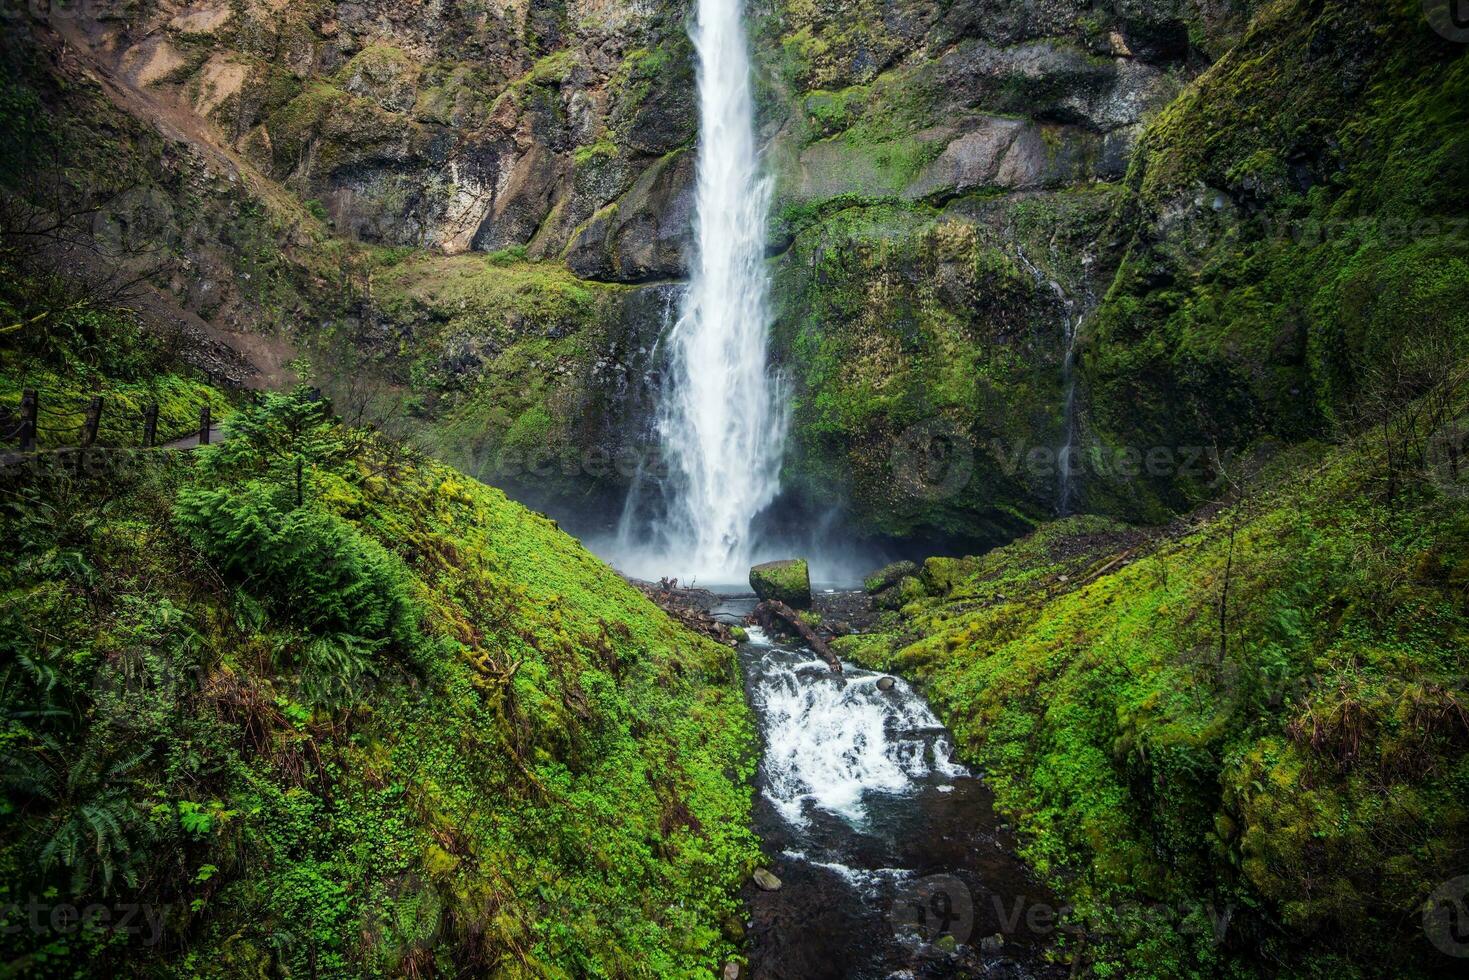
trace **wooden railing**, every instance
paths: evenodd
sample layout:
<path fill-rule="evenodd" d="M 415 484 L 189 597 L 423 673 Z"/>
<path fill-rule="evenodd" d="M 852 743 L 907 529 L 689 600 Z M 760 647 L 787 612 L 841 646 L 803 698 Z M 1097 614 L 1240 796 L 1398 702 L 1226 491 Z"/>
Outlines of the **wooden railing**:
<path fill-rule="evenodd" d="M 0 442 L 14 446 L 23 454 L 36 452 L 41 435 L 71 437 L 45 440 L 59 448 L 169 448 L 184 449 L 210 444 L 214 428 L 211 406 L 207 403 L 200 405 L 197 426 L 161 436 L 158 431 L 159 405 L 155 402 L 146 403 L 139 414 L 135 408 L 124 415 L 108 411 L 108 402 L 103 395 L 92 395 L 83 409 L 80 427 L 75 422 L 75 413 L 48 411 L 36 389 L 28 389 L 23 392 L 17 412 L 0 421 Z"/>

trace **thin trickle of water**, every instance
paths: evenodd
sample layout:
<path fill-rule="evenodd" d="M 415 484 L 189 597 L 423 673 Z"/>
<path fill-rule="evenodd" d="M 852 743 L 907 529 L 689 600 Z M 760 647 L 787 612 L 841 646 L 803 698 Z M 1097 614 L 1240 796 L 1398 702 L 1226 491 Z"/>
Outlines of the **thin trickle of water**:
<path fill-rule="evenodd" d="M 786 422 L 778 380 L 768 366 L 768 281 L 762 258 L 771 185 L 761 171 L 755 139 L 749 56 L 740 0 L 699 0 L 691 35 L 697 56 L 700 118 L 693 259 L 690 282 L 668 337 L 668 366 L 658 414 L 658 433 L 669 469 L 662 495 L 663 513 L 649 520 L 630 508 L 619 531 L 616 561 L 626 571 L 648 577 L 672 573 L 684 580 L 731 582 L 743 579 L 753 554 L 752 521 L 777 496 Z"/>
<path fill-rule="evenodd" d="M 1075 373 L 1077 340 L 1084 309 L 1079 310 L 1075 299 L 1067 295 L 1059 282 L 1046 276 L 1030 259 L 1017 243 L 1016 248 L 1019 258 L 1038 284 L 1045 284 L 1056 297 L 1062 308 L 1063 340 L 1064 353 L 1062 367 L 1063 405 L 1063 441 L 1057 452 L 1057 472 L 1056 505 L 1057 515 L 1063 517 L 1071 515 L 1075 490 L 1075 478 L 1079 468 L 1075 459 L 1077 386 Z M 1083 257 L 1083 266 L 1090 265 L 1090 257 Z"/>
<path fill-rule="evenodd" d="M 1079 314 L 1073 315 L 1071 308 L 1072 302 L 1067 300 L 1065 348 L 1062 371 L 1064 392 L 1063 417 L 1064 442 L 1058 453 L 1058 479 L 1057 510 L 1058 516 L 1065 517 L 1071 515 L 1075 477 L 1077 468 L 1074 460 L 1076 427 L 1075 409 L 1076 404 L 1075 351 L 1076 338 L 1081 319 Z"/>

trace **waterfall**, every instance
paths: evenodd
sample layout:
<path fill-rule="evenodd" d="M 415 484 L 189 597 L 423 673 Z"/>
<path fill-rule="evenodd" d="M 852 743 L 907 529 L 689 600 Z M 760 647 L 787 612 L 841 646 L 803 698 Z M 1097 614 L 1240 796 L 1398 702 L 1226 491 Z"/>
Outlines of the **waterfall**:
<path fill-rule="evenodd" d="M 626 508 L 613 559 L 626 571 L 646 577 L 667 574 L 708 583 L 742 581 L 753 556 L 752 521 L 777 496 L 786 422 L 778 379 L 767 365 L 769 311 L 763 254 L 771 183 L 761 172 L 755 139 L 749 56 L 740 0 L 700 0 L 690 34 L 697 55 L 700 126 L 691 278 L 667 341 L 668 364 L 657 417 L 658 433 L 668 472 L 662 491 L 663 512 L 637 526 L 637 506 Z"/>
<path fill-rule="evenodd" d="M 1073 316 L 1070 309 L 1071 303 L 1067 300 L 1065 350 L 1062 372 L 1064 394 L 1063 411 L 1063 430 L 1064 442 L 1058 453 L 1058 474 L 1057 517 L 1071 516 L 1074 491 L 1074 478 L 1077 471 L 1075 460 L 1076 408 L 1075 348 L 1080 319 L 1080 314 Z"/>

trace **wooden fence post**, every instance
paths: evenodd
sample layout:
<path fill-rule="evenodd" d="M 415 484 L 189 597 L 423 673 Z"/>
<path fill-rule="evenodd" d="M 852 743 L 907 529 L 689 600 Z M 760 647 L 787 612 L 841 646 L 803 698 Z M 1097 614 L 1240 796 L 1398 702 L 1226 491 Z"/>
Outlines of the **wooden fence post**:
<path fill-rule="evenodd" d="M 21 426 L 19 435 L 20 449 L 23 452 L 35 451 L 36 443 L 38 419 L 38 394 L 36 390 L 24 390 L 20 406 Z"/>
<path fill-rule="evenodd" d="M 145 405 L 144 412 L 143 447 L 152 448 L 156 442 L 157 424 L 159 409 L 157 402 Z"/>
<path fill-rule="evenodd" d="M 211 413 L 210 406 L 206 403 L 201 407 L 200 414 L 200 425 L 198 442 L 200 446 L 206 446 L 210 443 Z"/>
<path fill-rule="evenodd" d="M 102 396 L 93 396 L 90 401 L 86 410 L 84 425 L 81 441 L 81 447 L 86 448 L 92 446 L 96 440 L 102 409 Z"/>

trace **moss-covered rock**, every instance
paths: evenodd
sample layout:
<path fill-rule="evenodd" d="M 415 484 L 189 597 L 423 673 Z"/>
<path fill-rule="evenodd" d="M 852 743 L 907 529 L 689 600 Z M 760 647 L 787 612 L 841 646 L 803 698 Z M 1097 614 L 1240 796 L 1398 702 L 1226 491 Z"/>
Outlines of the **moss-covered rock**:
<path fill-rule="evenodd" d="M 1408 349 L 1439 351 L 1432 359 L 1448 365 L 1469 345 L 1469 281 L 1462 276 L 1462 243 L 1469 210 L 1448 188 L 1469 176 L 1468 58 L 1425 27 L 1420 4 L 1331 5 L 1289 2 L 1263 8 L 1242 41 L 1173 102 L 1145 131 L 1110 238 L 1124 245 L 1115 277 L 1077 346 L 1086 409 L 1081 415 L 1082 494 L 1089 509 L 1151 519 L 1217 492 L 1220 469 L 1208 460 L 1268 433 L 1288 440 L 1353 424 L 1380 396 Z"/>
<path fill-rule="evenodd" d="M 904 560 L 892 563 L 865 577 L 863 581 L 864 590 L 869 594 L 875 594 L 895 584 L 904 577 L 916 575 L 920 568 L 911 561 Z"/>
<path fill-rule="evenodd" d="M 811 609 L 812 596 L 808 565 L 804 559 L 789 559 L 767 562 L 754 566 L 750 569 L 749 580 L 752 589 L 761 600 L 773 600 L 782 602 L 798 610 Z"/>
<path fill-rule="evenodd" d="M 888 586 L 872 595 L 871 602 L 875 608 L 885 610 L 899 610 L 910 603 L 927 597 L 930 593 L 923 580 L 914 575 L 904 575 Z"/>
<path fill-rule="evenodd" d="M 973 558 L 931 557 L 924 561 L 920 578 L 929 595 L 942 596 L 951 593 L 958 584 L 975 573 L 977 564 Z"/>
<path fill-rule="evenodd" d="M 1005 541 L 1053 511 L 1057 492 L 1056 451 L 1063 442 L 1063 364 L 1068 318 L 1080 316 L 1091 287 L 1084 251 L 1104 223 L 1114 197 L 1109 188 L 1011 201 L 964 199 L 942 209 L 891 205 L 849 208 L 822 219 L 796 236 L 788 261 L 777 268 L 775 341 L 794 379 L 792 444 L 784 474 L 787 485 L 820 500 L 839 494 L 862 529 L 889 536 L 945 536 L 974 543 Z"/>

